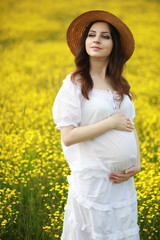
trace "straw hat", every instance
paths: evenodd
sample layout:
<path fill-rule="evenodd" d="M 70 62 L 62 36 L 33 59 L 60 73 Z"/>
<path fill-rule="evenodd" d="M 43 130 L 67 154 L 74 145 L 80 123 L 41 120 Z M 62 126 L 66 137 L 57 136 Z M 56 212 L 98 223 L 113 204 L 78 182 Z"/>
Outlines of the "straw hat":
<path fill-rule="evenodd" d="M 122 48 L 125 58 L 126 61 L 130 58 L 133 53 L 135 46 L 135 44 L 133 36 L 130 30 L 126 25 L 126 24 L 122 22 L 119 18 L 112 14 L 108 12 L 99 10 L 94 10 L 96 11 L 89 11 L 82 14 L 73 20 L 68 28 L 67 33 L 67 42 L 70 49 L 74 56 L 76 53 L 76 51 L 79 40 L 87 26 L 92 22 L 99 20 L 105 21 L 113 25 L 118 31 L 120 35 L 120 39 Z"/>

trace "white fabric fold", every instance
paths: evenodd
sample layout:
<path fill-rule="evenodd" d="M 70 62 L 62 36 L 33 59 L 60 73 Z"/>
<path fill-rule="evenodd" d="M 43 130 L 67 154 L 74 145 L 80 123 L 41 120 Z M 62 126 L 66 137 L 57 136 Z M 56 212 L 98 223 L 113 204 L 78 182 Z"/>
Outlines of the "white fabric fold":
<path fill-rule="evenodd" d="M 107 178 L 103 178 L 97 179 L 97 177 L 92 177 L 87 179 L 83 178 L 78 178 L 80 177 L 76 174 L 68 175 L 67 177 L 69 185 L 69 194 L 75 199 L 76 199 L 79 204 L 86 208 L 91 209 L 89 208 L 94 208 L 100 211 L 107 211 L 111 209 L 117 208 L 121 208 L 123 207 L 132 205 L 132 204 L 137 202 L 137 193 L 134 188 L 134 182 L 133 178 L 131 178 L 126 182 L 121 183 L 120 187 L 120 191 L 119 189 L 119 185 L 115 184 L 113 184 L 113 182 L 109 180 L 108 174 L 106 173 Z"/>
<path fill-rule="evenodd" d="M 100 210 L 93 207 L 84 206 L 80 199 L 69 193 L 68 201 L 65 207 L 64 224 L 62 236 L 61 240 L 90 240 L 88 239 L 95 240 L 116 240 L 120 239 L 127 240 L 139 240 L 139 228 L 137 224 L 137 217 L 135 211 L 136 205 L 136 201 L 130 202 L 129 205 L 122 204 L 120 208 L 114 208 L 110 206 L 110 208 L 106 210 Z"/>

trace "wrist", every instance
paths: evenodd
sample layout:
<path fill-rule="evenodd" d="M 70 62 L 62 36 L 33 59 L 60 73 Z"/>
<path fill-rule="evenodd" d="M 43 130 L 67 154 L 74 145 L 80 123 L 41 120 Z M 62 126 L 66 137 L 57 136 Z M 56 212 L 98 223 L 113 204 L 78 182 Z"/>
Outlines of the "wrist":
<path fill-rule="evenodd" d="M 112 114 L 108 119 L 110 124 L 110 129 L 114 129 L 115 128 L 115 124 L 114 119 Z"/>
<path fill-rule="evenodd" d="M 136 173 L 139 173 L 141 169 L 141 167 L 138 163 L 138 165 L 136 165 Z"/>

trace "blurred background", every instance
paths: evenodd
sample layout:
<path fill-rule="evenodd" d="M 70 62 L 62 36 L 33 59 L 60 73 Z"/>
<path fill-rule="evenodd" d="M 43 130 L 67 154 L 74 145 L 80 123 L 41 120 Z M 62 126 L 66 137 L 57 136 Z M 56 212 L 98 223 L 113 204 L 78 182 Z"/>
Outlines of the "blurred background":
<path fill-rule="evenodd" d="M 139 219 L 141 240 L 160 239 L 159 226 L 159 204 L 160 158 L 160 69 L 160 19 L 160 0 L 115 0 L 103 1 L 83 0 L 79 1 L 29 0 L 0 0 L 0 117 L 0 240 L 21 240 L 60 239 L 63 223 L 64 207 L 66 203 L 68 189 L 67 176 L 70 172 L 68 165 L 63 156 L 60 140 L 60 135 L 53 122 L 52 115 L 52 106 L 57 92 L 61 85 L 63 80 L 68 73 L 74 70 L 74 58 L 69 49 L 66 42 L 66 31 L 71 21 L 81 13 L 91 10 L 106 10 L 116 15 L 129 26 L 134 36 L 136 45 L 135 51 L 131 59 L 127 62 L 124 74 L 131 86 L 131 90 L 137 95 L 134 101 L 136 112 L 135 125 L 140 139 L 141 151 L 142 170 L 135 178 L 136 189 L 138 193 Z"/>

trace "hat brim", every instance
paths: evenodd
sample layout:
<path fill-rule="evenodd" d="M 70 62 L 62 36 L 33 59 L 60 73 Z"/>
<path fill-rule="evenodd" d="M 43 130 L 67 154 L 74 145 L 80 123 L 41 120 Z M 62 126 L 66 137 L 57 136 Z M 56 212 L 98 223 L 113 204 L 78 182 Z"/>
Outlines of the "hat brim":
<path fill-rule="evenodd" d="M 130 30 L 126 25 L 126 24 L 119 19 L 119 18 L 112 14 L 108 12 L 99 10 L 94 10 L 96 11 L 91 11 L 83 13 L 72 21 L 68 28 L 66 38 L 67 36 L 67 43 L 70 49 L 74 56 L 76 53 L 76 51 L 79 40 L 81 37 L 87 26 L 91 23 L 98 20 L 99 21 L 105 21 L 113 25 L 118 31 L 120 35 L 120 39 L 123 52 L 125 57 L 125 61 L 126 61 L 132 56 L 135 46 L 135 42 L 132 34 Z"/>

